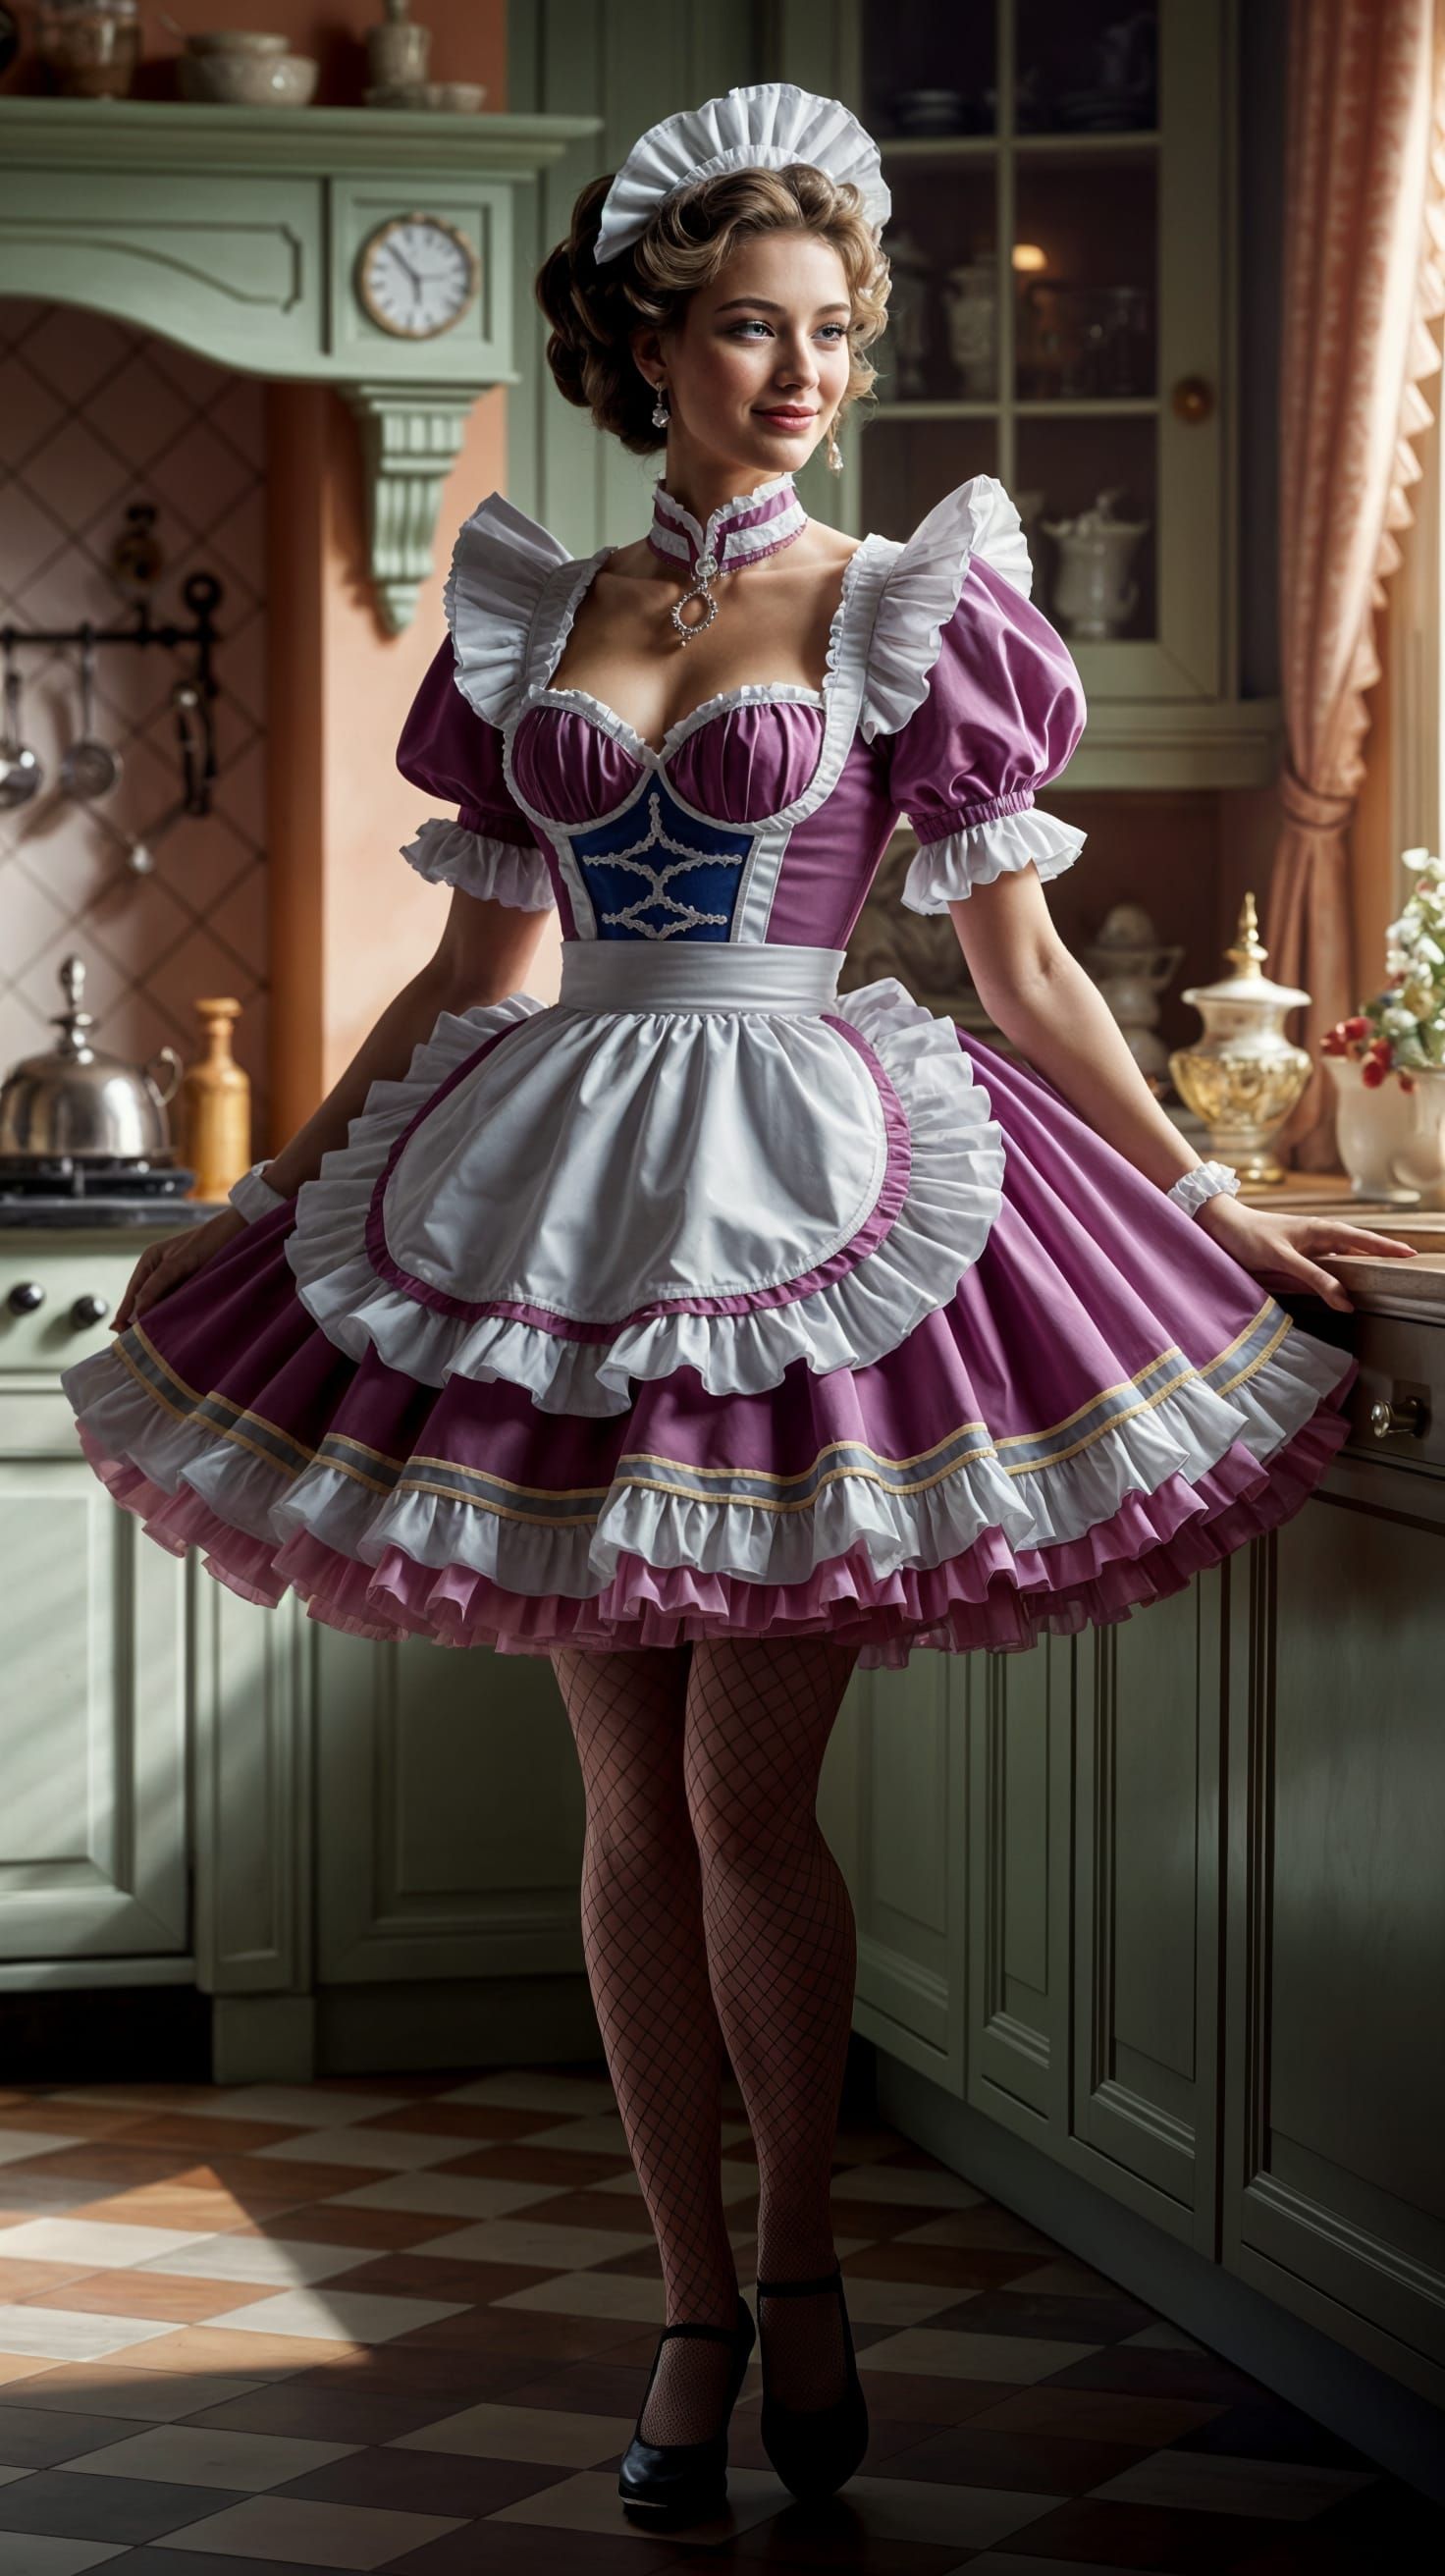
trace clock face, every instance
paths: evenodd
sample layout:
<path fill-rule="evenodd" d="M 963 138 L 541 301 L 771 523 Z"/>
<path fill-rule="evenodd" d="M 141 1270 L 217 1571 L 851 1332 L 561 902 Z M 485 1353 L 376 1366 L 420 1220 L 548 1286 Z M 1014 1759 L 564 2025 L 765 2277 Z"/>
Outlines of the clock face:
<path fill-rule="evenodd" d="M 359 263 L 359 293 L 365 309 L 376 324 L 394 335 L 423 340 L 451 328 L 474 300 L 478 282 L 476 255 L 464 235 L 438 217 L 415 214 L 387 221 L 363 243 Z"/>

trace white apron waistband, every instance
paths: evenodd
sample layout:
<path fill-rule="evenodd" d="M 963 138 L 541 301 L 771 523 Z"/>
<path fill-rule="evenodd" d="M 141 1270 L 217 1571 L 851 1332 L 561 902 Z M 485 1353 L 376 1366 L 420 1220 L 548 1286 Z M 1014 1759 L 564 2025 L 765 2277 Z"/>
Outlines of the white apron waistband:
<path fill-rule="evenodd" d="M 563 940 L 559 1007 L 612 1012 L 640 1012 L 667 1008 L 775 1011 L 828 1008 L 836 1005 L 838 976 L 846 951 L 805 945 L 692 941 Z"/>

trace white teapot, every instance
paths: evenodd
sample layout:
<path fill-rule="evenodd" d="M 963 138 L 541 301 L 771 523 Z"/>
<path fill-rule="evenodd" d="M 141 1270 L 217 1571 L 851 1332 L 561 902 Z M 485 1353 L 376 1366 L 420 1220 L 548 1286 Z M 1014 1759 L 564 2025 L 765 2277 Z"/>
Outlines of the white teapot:
<path fill-rule="evenodd" d="M 1085 640 L 1108 640 L 1119 633 L 1137 605 L 1138 587 L 1129 577 L 1135 550 L 1152 523 L 1148 520 L 1124 521 L 1114 514 L 1122 487 L 1101 491 L 1092 507 L 1071 519 L 1041 522 L 1045 533 L 1059 545 L 1060 566 L 1053 593 L 1053 608 L 1068 636 Z"/>

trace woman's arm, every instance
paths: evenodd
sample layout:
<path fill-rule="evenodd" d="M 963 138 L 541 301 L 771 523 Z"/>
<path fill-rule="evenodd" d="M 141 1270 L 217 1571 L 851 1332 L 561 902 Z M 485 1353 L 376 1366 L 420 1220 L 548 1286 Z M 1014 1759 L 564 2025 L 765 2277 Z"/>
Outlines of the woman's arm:
<path fill-rule="evenodd" d="M 360 1114 L 372 1082 L 404 1076 L 416 1046 L 428 1037 L 443 1009 L 458 1012 L 520 990 L 548 914 L 473 896 L 455 888 L 437 951 L 386 1008 L 326 1098 L 263 1170 L 268 1185 L 288 1197 L 318 1172 L 323 1154 L 346 1141 L 349 1120 Z"/>
<path fill-rule="evenodd" d="M 1094 981 L 1059 938 L 1036 868 L 1029 864 L 948 905 L 972 981 L 994 1022 L 1025 1060 L 1043 1074 L 1098 1133 L 1163 1190 L 1201 1160 L 1147 1086 L 1114 1015 Z M 1223 1192 L 1206 1200 L 1193 1219 L 1258 1276 L 1273 1273 L 1307 1285 L 1333 1306 L 1347 1311 L 1352 1303 L 1337 1279 L 1308 1255 L 1329 1252 L 1410 1255 L 1414 1246 L 1332 1216 L 1304 1217 L 1252 1207 Z"/>

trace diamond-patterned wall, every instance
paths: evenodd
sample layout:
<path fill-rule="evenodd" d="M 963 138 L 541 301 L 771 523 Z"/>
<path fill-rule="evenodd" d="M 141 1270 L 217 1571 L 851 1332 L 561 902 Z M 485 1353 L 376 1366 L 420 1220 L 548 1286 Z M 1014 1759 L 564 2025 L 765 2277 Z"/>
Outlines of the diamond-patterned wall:
<path fill-rule="evenodd" d="M 44 762 L 45 784 L 27 805 L 0 813 L 0 1076 L 20 1057 L 55 1044 L 50 1015 L 64 1006 L 57 969 L 72 950 L 83 957 L 96 1046 L 138 1063 L 168 1041 L 190 1065 L 202 1052 L 195 997 L 234 994 L 243 1006 L 234 1047 L 253 1084 L 253 1155 L 269 1149 L 266 1094 L 267 928 L 265 809 L 264 387 L 138 329 L 70 307 L 0 297 L 0 623 L 49 627 L 127 621 L 105 567 L 129 503 L 152 501 L 165 561 L 154 613 L 190 622 L 179 592 L 191 570 L 212 571 L 224 586 L 215 663 L 218 773 L 211 816 L 163 822 L 182 790 L 170 690 L 182 660 L 160 648 L 97 651 L 95 728 L 125 762 L 116 788 L 88 806 L 66 798 L 56 784 L 60 758 L 79 728 L 78 654 L 22 649 L 22 733 Z M 134 837 L 152 849 L 152 873 L 137 876 L 126 863 Z"/>

